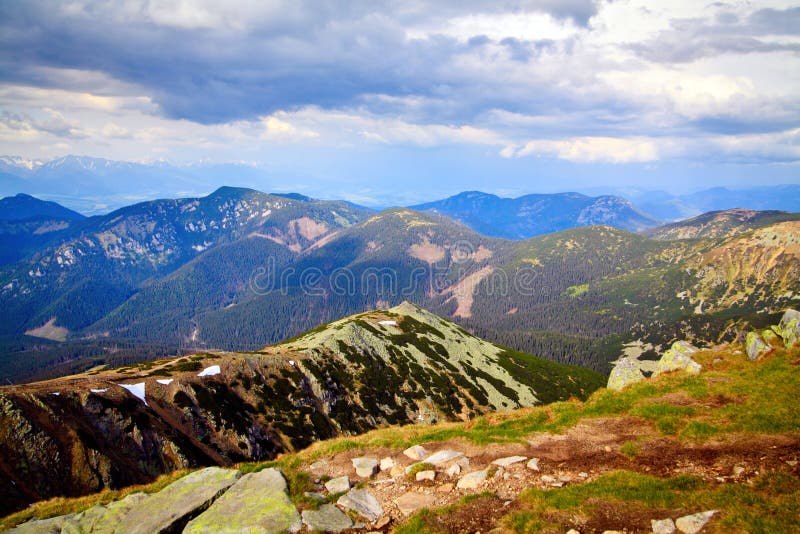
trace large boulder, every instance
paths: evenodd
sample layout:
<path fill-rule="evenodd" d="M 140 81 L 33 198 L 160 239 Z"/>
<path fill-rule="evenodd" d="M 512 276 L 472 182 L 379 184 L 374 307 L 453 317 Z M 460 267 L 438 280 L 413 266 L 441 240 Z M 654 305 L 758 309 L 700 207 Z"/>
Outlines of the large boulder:
<path fill-rule="evenodd" d="M 762 337 L 762 336 L 755 332 L 749 332 L 746 337 L 745 348 L 747 355 L 750 360 L 755 360 L 764 354 L 771 352 L 772 348 Z"/>
<path fill-rule="evenodd" d="M 200 510 L 205 509 L 240 478 L 241 474 L 238 470 L 225 469 L 217 467 L 209 467 L 192 473 L 174 482 L 159 492 L 137 502 L 119 521 L 116 531 L 134 534 L 151 534 L 175 531 Z"/>
<path fill-rule="evenodd" d="M 212 504 L 208 509 L 187 524 L 184 533 L 233 533 L 246 532 L 256 534 L 274 534 L 299 531 L 302 525 L 300 516 L 287 495 L 287 484 L 279 469 L 269 468 L 258 472 L 245 475 Z"/>
<path fill-rule="evenodd" d="M 703 367 L 693 359 L 691 356 L 700 350 L 686 341 L 676 341 L 662 356 L 656 365 L 653 377 L 663 373 L 678 370 L 683 370 L 690 374 L 699 374 Z"/>
<path fill-rule="evenodd" d="M 102 533 L 113 533 L 121 519 L 136 506 L 149 497 L 145 493 L 134 493 L 118 501 L 112 502 L 106 505 L 96 505 L 86 511 L 69 516 L 66 520 L 61 530 L 61 534 Z"/>
<path fill-rule="evenodd" d="M 608 379 L 607 389 L 620 390 L 631 384 L 641 381 L 645 378 L 641 368 L 641 363 L 636 357 L 625 357 L 618 359 Z"/>
<path fill-rule="evenodd" d="M 800 338 L 800 312 L 790 309 L 785 311 L 778 325 L 772 327 L 776 334 L 781 337 L 786 348 L 791 348 Z"/>

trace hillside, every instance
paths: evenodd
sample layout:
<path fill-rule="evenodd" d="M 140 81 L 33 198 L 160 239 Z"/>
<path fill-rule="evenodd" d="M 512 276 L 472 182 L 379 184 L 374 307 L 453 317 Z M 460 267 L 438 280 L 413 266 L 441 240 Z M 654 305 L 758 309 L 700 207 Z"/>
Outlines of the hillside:
<path fill-rule="evenodd" d="M 586 369 L 561 365 L 476 339 L 454 324 L 406 302 L 392 309 L 361 314 L 328 324 L 281 344 L 251 353 L 205 353 L 116 369 L 98 369 L 79 375 L 21 386 L 0 388 L 0 499 L 6 512 L 42 498 L 58 495 L 76 495 L 148 481 L 158 474 L 185 468 L 274 458 L 278 453 L 299 450 L 320 439 L 354 434 L 389 425 L 471 419 L 485 413 L 586 396 L 603 384 L 603 377 Z M 36 470 L 26 469 L 33 462 Z"/>
<path fill-rule="evenodd" d="M 66 220 L 76 220 L 84 218 L 83 215 L 60 205 L 54 202 L 44 201 L 26 194 L 20 193 L 12 197 L 7 197 L 0 199 L 0 220 L 5 221 L 17 221 L 34 218 L 42 218 Z"/>
<path fill-rule="evenodd" d="M 800 214 L 781 211 L 760 211 L 745 209 L 730 209 L 728 210 L 708 212 L 698 216 L 678 222 L 643 231 L 642 234 L 651 238 L 661 240 L 731 237 L 757 228 L 780 222 L 796 220 L 800 220 Z"/>
<path fill-rule="evenodd" d="M 469 191 L 441 200 L 413 206 L 412 209 L 445 215 L 463 223 L 483 235 L 511 239 L 526 239 L 535 236 L 581 226 L 598 225 L 608 225 L 631 231 L 638 231 L 658 225 L 658 220 L 640 211 L 628 201 L 620 197 L 608 196 L 590 197 L 576 193 L 535 194 L 514 198 L 502 198 L 495 195 L 474 191 Z"/>
<path fill-rule="evenodd" d="M 207 470 L 165 477 L 155 484 L 78 499 L 45 501 L 1 521 L 5 528 L 33 518 L 17 532 L 108 525 L 130 525 L 137 521 L 192 533 L 207 528 L 264 528 L 267 533 L 303 529 L 335 532 L 354 527 L 354 519 L 373 531 L 407 533 L 501 532 L 515 533 L 580 531 L 671 532 L 721 533 L 797 532 L 797 508 L 800 502 L 800 417 L 791 407 L 800 387 L 797 367 L 800 357 L 797 324 L 781 331 L 788 343 L 773 335 L 767 352 L 751 360 L 740 343 L 724 344 L 691 355 L 701 369 L 698 373 L 668 372 L 616 391 L 601 389 L 584 401 L 573 399 L 544 406 L 494 413 L 468 421 L 384 428 L 361 436 L 332 439 L 266 463 L 244 463 L 221 473 Z M 203 480 L 224 495 L 188 498 Z M 271 503 L 252 515 L 248 503 L 262 502 L 268 495 Z"/>

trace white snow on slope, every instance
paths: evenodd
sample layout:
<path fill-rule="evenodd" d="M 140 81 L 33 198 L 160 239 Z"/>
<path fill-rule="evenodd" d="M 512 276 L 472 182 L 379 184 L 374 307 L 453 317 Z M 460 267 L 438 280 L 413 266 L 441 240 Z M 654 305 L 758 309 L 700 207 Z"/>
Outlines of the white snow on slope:
<path fill-rule="evenodd" d="M 123 388 L 127 390 L 134 396 L 138 398 L 146 405 L 147 405 L 145 398 L 145 382 L 133 384 L 118 384 Z"/>
<path fill-rule="evenodd" d="M 204 369 L 204 370 L 197 375 L 198 377 L 211 376 L 217 375 L 221 373 L 221 370 L 219 365 L 214 365 Z"/>

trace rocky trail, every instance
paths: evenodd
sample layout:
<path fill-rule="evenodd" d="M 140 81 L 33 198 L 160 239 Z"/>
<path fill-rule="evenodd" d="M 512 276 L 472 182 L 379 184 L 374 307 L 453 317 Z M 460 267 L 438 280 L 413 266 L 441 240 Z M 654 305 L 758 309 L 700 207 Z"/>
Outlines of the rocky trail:
<path fill-rule="evenodd" d="M 659 435 L 637 418 L 590 419 L 561 434 L 537 433 L 521 443 L 478 445 L 460 439 L 414 446 L 403 451 L 385 448 L 348 451 L 322 458 L 301 467 L 314 487 L 297 506 L 290 501 L 287 483 L 279 469 L 269 468 L 253 473 L 213 467 L 194 472 L 152 495 L 134 494 L 107 506 L 97 505 L 86 512 L 23 524 L 11 532 L 264 532 L 390 532 L 420 508 L 436 509 L 456 504 L 469 495 L 480 495 L 455 514 L 440 515 L 438 528 L 447 532 L 498 532 L 497 519 L 515 509 L 517 496 L 528 488 L 554 489 L 587 482 L 619 468 L 658 476 L 695 475 L 713 484 L 744 483 L 766 471 L 786 472 L 800 477 L 800 436 L 777 436 L 710 442 L 690 447 Z M 582 519 L 571 527 L 583 534 L 608 531 L 643 532 L 701 532 L 706 522 L 713 522 L 719 514 L 685 508 L 664 510 L 658 517 L 638 513 L 634 508 L 605 508 L 593 517 Z M 623 445 L 633 438 L 651 435 L 634 459 L 624 453 Z"/>

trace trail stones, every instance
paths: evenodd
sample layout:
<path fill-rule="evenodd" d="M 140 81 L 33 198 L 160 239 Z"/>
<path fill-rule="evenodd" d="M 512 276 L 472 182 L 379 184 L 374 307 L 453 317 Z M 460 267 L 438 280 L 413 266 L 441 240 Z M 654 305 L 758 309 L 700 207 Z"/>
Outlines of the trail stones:
<path fill-rule="evenodd" d="M 675 521 L 677 529 L 684 534 L 697 534 L 718 511 L 716 510 L 711 510 L 690 515 L 679 518 Z"/>
<path fill-rule="evenodd" d="M 456 464 L 451 465 L 446 471 L 446 473 L 449 477 L 454 478 L 460 475 L 462 470 L 460 465 Z"/>
<path fill-rule="evenodd" d="M 458 451 L 450 450 L 443 450 L 435 453 L 426 457 L 423 461 L 432 465 L 437 466 L 446 463 L 464 456 L 464 453 Z"/>
<path fill-rule="evenodd" d="M 509 456 L 511 457 L 500 458 L 490 462 L 494 465 L 501 467 L 506 468 L 514 464 L 527 460 L 527 457 L 523 456 Z"/>
<path fill-rule="evenodd" d="M 353 489 L 338 499 L 337 504 L 342 507 L 355 512 L 371 522 L 374 522 L 385 513 L 379 502 L 372 493 L 364 489 Z"/>
<path fill-rule="evenodd" d="M 391 471 L 391 470 L 395 465 L 395 461 L 390 457 L 385 457 L 380 460 L 380 471 Z"/>
<path fill-rule="evenodd" d="M 415 445 L 410 447 L 403 451 L 403 454 L 409 458 L 414 461 L 420 461 L 431 454 L 425 448 L 420 445 Z"/>
<path fill-rule="evenodd" d="M 302 526 L 300 516 L 288 497 L 286 480 L 278 469 L 270 468 L 258 472 L 245 475 L 221 496 L 205 511 L 187 524 L 184 533 L 247 532 L 257 534 L 268 534 L 299 531 Z"/>
<path fill-rule="evenodd" d="M 539 471 L 539 458 L 531 458 L 527 463 L 526 465 L 528 469 L 536 471 Z"/>
<path fill-rule="evenodd" d="M 400 511 L 404 515 L 409 515 L 420 509 L 432 507 L 435 503 L 435 496 L 414 492 L 408 492 L 395 500 L 395 503 Z"/>
<path fill-rule="evenodd" d="M 352 458 L 352 464 L 355 469 L 358 476 L 364 478 L 368 478 L 374 475 L 377 471 L 379 463 L 377 459 L 371 458 Z"/>
<path fill-rule="evenodd" d="M 462 489 L 473 489 L 477 488 L 484 483 L 488 475 L 488 469 L 483 469 L 485 470 L 474 471 L 463 476 L 457 483 L 457 488 Z"/>
<path fill-rule="evenodd" d="M 304 524 L 308 526 L 309 530 L 316 532 L 339 532 L 351 528 L 353 524 L 352 520 L 345 514 L 335 506 L 331 504 L 322 505 L 318 510 L 307 510 L 302 512 L 302 520 Z"/>
<path fill-rule="evenodd" d="M 210 467 L 192 473 L 174 482 L 159 492 L 151 495 L 146 499 L 140 501 L 119 521 L 116 531 L 134 534 L 145 534 L 158 533 L 172 530 L 189 516 L 198 510 L 206 507 L 238 480 L 241 475 L 239 471 L 214 467 Z"/>
<path fill-rule="evenodd" d="M 653 534 L 673 534 L 676 528 L 674 521 L 670 518 L 659 520 L 651 520 L 651 525 Z"/>
<path fill-rule="evenodd" d="M 330 480 L 325 483 L 325 487 L 329 493 L 333 494 L 346 492 L 350 490 L 350 479 L 346 476 L 342 476 Z"/>
<path fill-rule="evenodd" d="M 430 481 L 435 481 L 436 472 L 433 470 L 423 470 L 425 471 L 420 471 L 416 473 L 415 477 L 417 482 Z"/>

